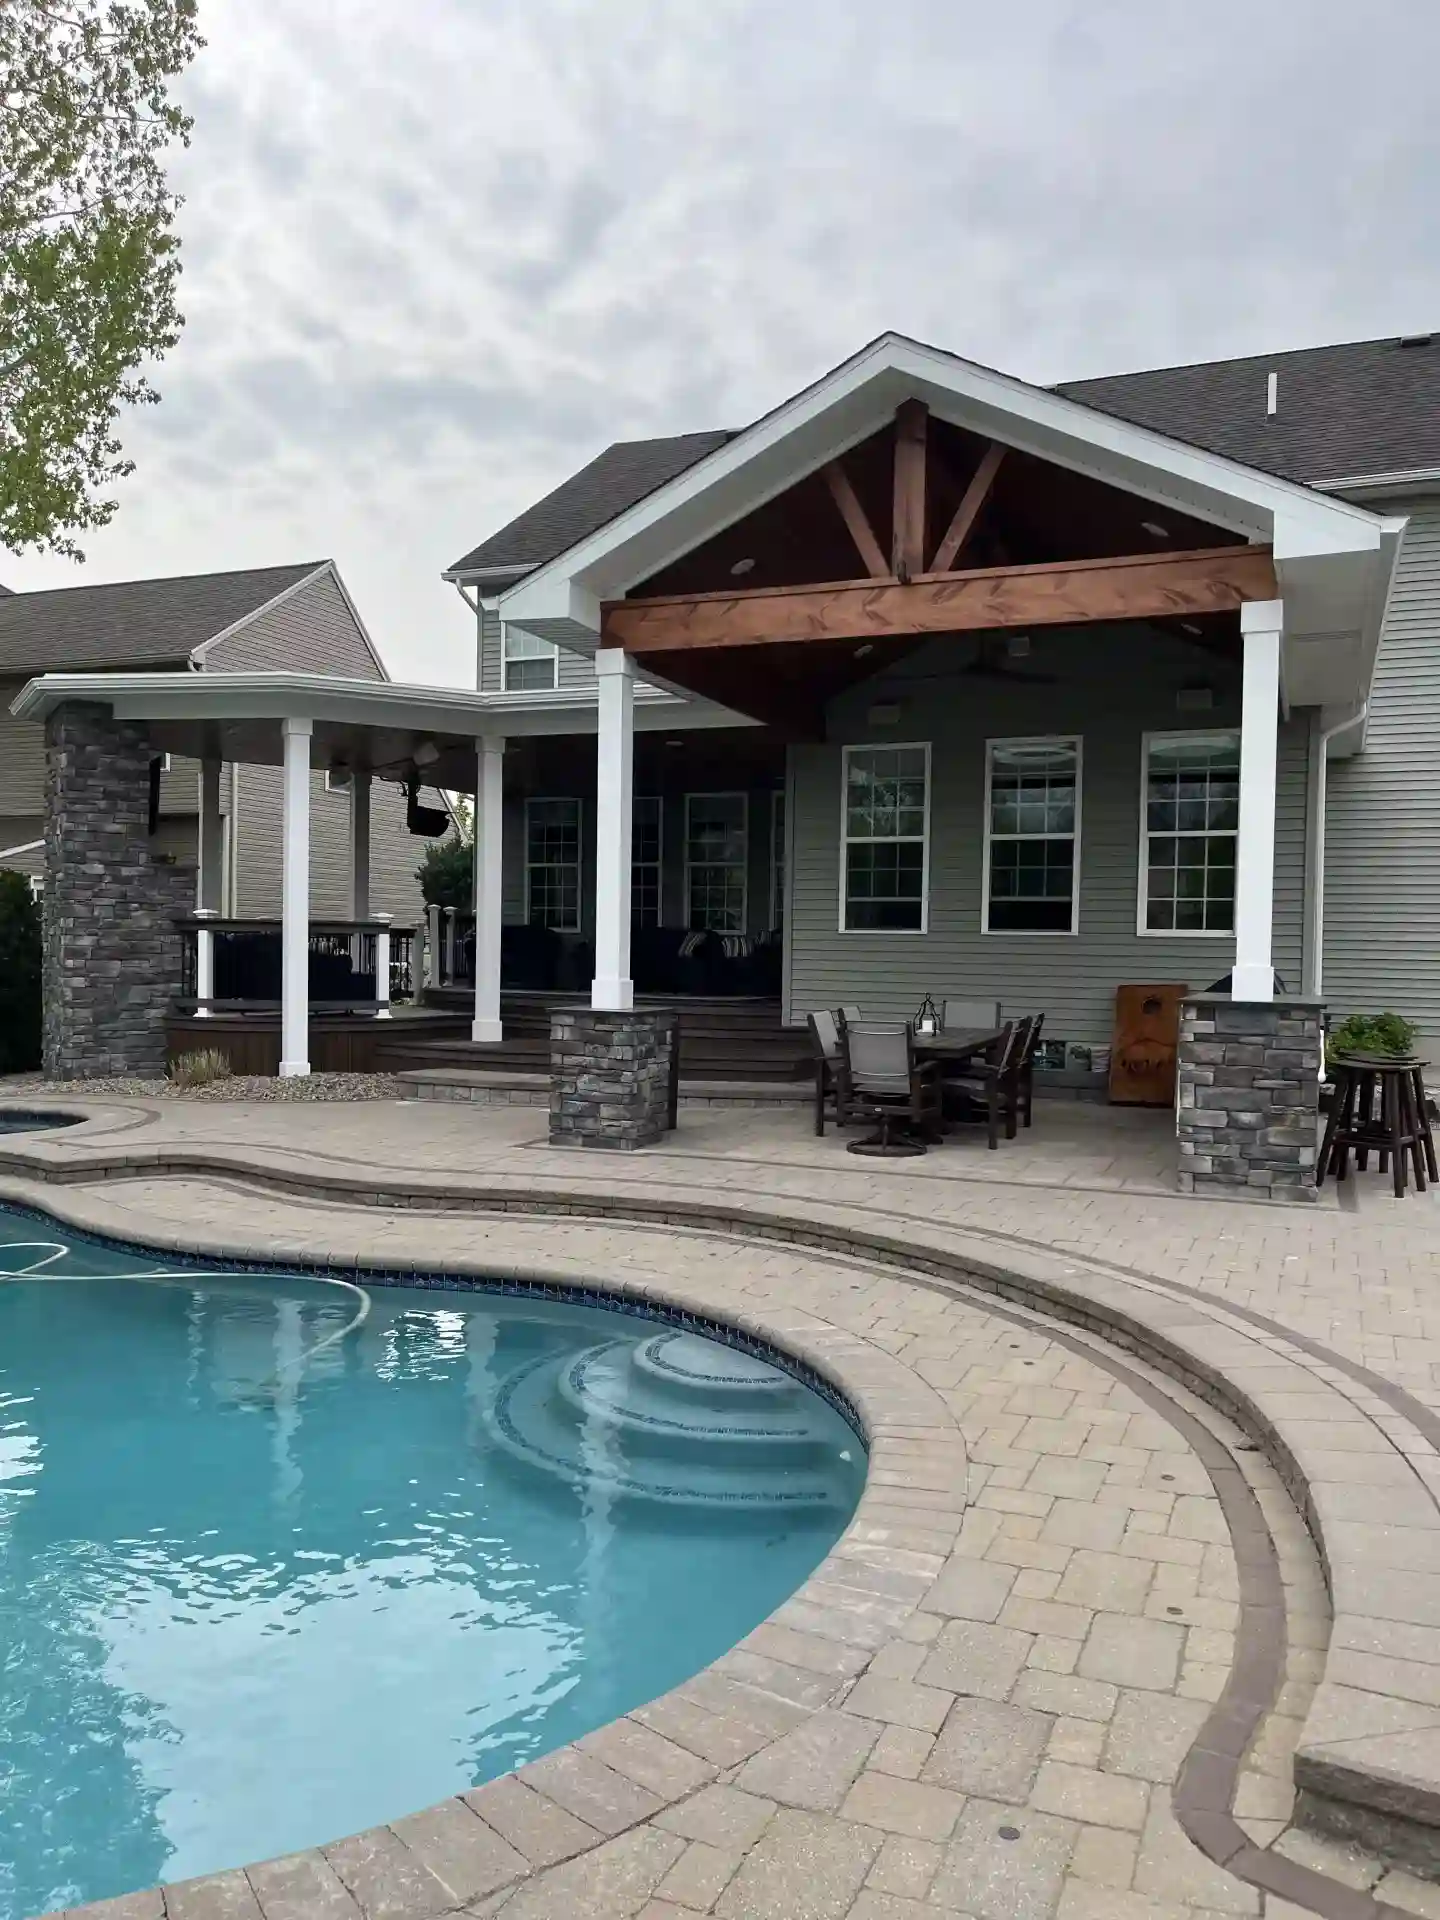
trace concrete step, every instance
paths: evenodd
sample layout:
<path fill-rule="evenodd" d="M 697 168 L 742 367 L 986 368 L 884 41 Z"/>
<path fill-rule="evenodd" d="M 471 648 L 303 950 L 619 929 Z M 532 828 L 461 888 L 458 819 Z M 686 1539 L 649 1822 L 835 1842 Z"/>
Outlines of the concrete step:
<path fill-rule="evenodd" d="M 548 1068 L 544 1071 L 493 1069 L 481 1071 L 441 1067 L 428 1067 L 401 1072 L 397 1076 L 403 1096 L 417 1099 L 494 1106 L 514 1105 L 548 1107 L 550 1087 Z M 682 1108 L 743 1108 L 784 1109 L 808 1107 L 814 1095 L 811 1084 L 801 1081 L 696 1079 L 682 1073 L 679 1098 Z"/>

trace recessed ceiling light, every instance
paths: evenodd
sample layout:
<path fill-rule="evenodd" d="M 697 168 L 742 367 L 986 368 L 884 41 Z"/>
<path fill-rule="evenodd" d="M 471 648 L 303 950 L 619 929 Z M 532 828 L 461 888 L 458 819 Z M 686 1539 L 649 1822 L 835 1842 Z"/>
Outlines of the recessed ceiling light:
<path fill-rule="evenodd" d="M 863 659 L 872 653 L 874 650 L 872 643 L 866 643 L 856 648 L 854 656 L 857 659 Z"/>
<path fill-rule="evenodd" d="M 1169 529 L 1162 524 L 1155 521 L 1147 520 L 1141 523 L 1142 530 L 1154 538 L 1165 539 L 1169 537 Z"/>
<path fill-rule="evenodd" d="M 735 562 L 730 569 L 731 577 L 741 577 L 753 571 L 757 563 L 754 557 L 745 557 Z"/>
<path fill-rule="evenodd" d="M 665 744 L 667 748 L 675 749 L 680 748 L 684 745 L 683 739 L 677 738 L 666 739 Z"/>

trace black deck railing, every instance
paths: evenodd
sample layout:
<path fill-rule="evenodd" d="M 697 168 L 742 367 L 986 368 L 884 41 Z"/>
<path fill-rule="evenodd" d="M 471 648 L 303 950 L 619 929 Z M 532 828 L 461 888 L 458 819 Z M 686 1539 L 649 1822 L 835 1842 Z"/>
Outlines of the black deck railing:
<path fill-rule="evenodd" d="M 280 1006 L 282 974 L 281 925 L 279 921 L 189 917 L 176 923 L 182 937 L 180 1012 L 271 1012 Z M 350 1012 L 373 1015 L 415 997 L 414 929 L 375 921 L 311 921 L 308 936 L 309 1003 L 312 1012 Z M 388 997 L 377 993 L 377 964 L 381 941 L 387 935 L 389 944 Z M 201 992 L 201 936 L 208 939 L 211 954 L 209 994 Z"/>

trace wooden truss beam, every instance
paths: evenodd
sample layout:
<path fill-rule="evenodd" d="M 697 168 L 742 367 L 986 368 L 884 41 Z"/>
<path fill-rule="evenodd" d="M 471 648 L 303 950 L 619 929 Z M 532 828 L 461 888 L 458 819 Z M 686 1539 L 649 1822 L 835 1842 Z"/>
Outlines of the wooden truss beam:
<path fill-rule="evenodd" d="M 926 480 L 928 411 L 923 402 L 908 399 L 896 410 L 893 482 L 893 518 L 891 572 L 902 584 L 923 573 L 925 565 L 926 511 Z"/>
<path fill-rule="evenodd" d="M 837 507 L 854 541 L 862 562 L 871 578 L 890 578 L 891 571 L 868 517 L 840 460 L 836 458 L 823 469 L 824 477 Z"/>
<path fill-rule="evenodd" d="M 1276 577 L 1269 547 L 1234 547 L 923 575 L 909 583 L 874 580 L 605 602 L 602 608 L 602 644 L 637 653 L 992 630 L 1026 626 L 1138 620 L 1229 611 L 1248 601 L 1276 598 Z"/>
<path fill-rule="evenodd" d="M 991 442 L 987 448 L 933 557 L 930 570 L 938 574 L 950 570 L 969 537 L 992 489 L 1006 450 L 1002 444 Z"/>

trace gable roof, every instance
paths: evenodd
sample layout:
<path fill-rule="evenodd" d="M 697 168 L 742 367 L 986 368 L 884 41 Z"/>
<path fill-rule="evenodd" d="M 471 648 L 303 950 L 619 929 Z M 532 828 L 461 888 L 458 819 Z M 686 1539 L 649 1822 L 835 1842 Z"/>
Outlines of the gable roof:
<path fill-rule="evenodd" d="M 313 561 L 287 566 L 16 593 L 0 596 L 0 673 L 186 666 L 197 649 L 329 564 Z"/>
<path fill-rule="evenodd" d="M 1055 389 L 1067 397 L 1279 476 L 1312 485 L 1440 468 L 1440 336 L 1422 335 L 1321 347 L 1064 383 Z M 1272 373 L 1276 379 L 1276 412 L 1267 414 L 1267 385 Z"/>
<path fill-rule="evenodd" d="M 1321 347 L 1061 383 L 1053 391 L 1089 407 L 1289 480 L 1313 486 L 1337 480 L 1440 468 L 1440 334 Z M 445 577 L 464 578 L 481 571 L 519 574 L 558 556 L 737 435 L 723 430 L 616 444 L 455 563 Z M 1268 375 L 1278 374 L 1277 414 L 1266 413 Z"/>

